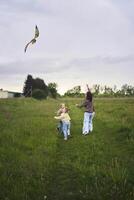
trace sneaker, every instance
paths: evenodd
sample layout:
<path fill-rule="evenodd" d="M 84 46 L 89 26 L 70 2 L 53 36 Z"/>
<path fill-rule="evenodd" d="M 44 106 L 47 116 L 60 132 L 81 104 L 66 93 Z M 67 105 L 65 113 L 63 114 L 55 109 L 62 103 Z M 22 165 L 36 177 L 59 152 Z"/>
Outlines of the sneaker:
<path fill-rule="evenodd" d="M 67 139 L 68 138 L 64 138 L 65 142 Z"/>
<path fill-rule="evenodd" d="M 86 130 L 85 132 L 81 133 L 84 135 L 87 134 Z"/>
<path fill-rule="evenodd" d="M 89 132 L 84 132 L 83 134 L 85 137 L 88 133 Z"/>
<path fill-rule="evenodd" d="M 59 131 L 61 130 L 57 127 L 56 130 Z"/>

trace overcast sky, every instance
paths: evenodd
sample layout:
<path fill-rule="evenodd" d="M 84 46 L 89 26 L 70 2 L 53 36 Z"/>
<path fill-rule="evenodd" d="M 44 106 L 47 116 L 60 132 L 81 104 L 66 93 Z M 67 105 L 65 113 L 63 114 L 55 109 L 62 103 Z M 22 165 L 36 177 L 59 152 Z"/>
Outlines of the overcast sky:
<path fill-rule="evenodd" d="M 44 79 L 45 83 L 54 82 L 58 83 L 58 91 L 62 93 L 76 85 L 81 85 L 84 90 L 84 84 L 88 83 L 91 88 L 93 84 L 107 85 L 112 86 L 116 85 L 119 87 L 126 83 L 134 86 L 134 4 L 134 0 L 65 0 L 0 0 L 0 88 L 13 91 L 22 91 L 24 82 L 28 74 L 31 74 L 34 78 L 39 77 Z M 31 40 L 34 35 L 34 28 L 37 23 L 40 31 L 40 36 L 37 40 L 36 44 L 29 46 L 26 53 L 24 53 L 24 48 L 27 42 Z"/>

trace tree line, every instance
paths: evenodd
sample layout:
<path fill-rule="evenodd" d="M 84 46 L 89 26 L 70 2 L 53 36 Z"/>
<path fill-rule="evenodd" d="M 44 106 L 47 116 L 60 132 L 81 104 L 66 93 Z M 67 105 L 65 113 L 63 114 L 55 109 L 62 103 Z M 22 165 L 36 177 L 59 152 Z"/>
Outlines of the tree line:
<path fill-rule="evenodd" d="M 115 85 L 112 87 L 110 87 L 106 85 L 102 86 L 99 84 L 94 84 L 92 88 L 92 92 L 95 97 L 134 97 L 134 87 L 130 85 L 126 84 L 122 85 L 121 89 L 118 89 L 116 85 Z M 75 97 L 84 97 L 85 94 L 81 92 L 81 86 L 76 86 L 66 92 L 64 95 L 64 96 Z"/>
<path fill-rule="evenodd" d="M 57 97 L 61 97 L 61 96 L 57 91 L 57 87 L 58 87 L 57 83 L 53 82 L 46 84 L 43 79 L 37 78 L 33 78 L 32 75 L 27 75 L 27 77 L 24 83 L 23 91 L 23 95 L 26 97 L 33 97 L 39 99 L 45 99 L 48 97 L 50 97 L 56 99 Z M 95 97 L 134 97 L 134 87 L 130 85 L 126 84 L 122 85 L 121 89 L 118 89 L 116 85 L 115 85 L 112 87 L 110 87 L 106 85 L 102 86 L 100 84 L 96 84 L 92 86 L 92 92 Z M 73 88 L 68 90 L 64 93 L 63 97 L 83 97 L 86 95 L 82 92 L 80 84 L 79 86 L 74 86 Z"/>

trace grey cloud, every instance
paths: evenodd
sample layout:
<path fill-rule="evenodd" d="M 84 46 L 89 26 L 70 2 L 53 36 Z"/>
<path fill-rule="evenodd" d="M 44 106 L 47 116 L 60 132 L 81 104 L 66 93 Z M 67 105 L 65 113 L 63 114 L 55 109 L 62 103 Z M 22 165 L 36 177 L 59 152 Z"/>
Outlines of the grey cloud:
<path fill-rule="evenodd" d="M 22 75 L 28 73 L 41 73 L 45 74 L 54 73 L 65 71 L 70 68 L 69 67 L 69 65 L 67 69 L 66 66 L 66 64 L 62 64 L 61 66 L 59 59 L 48 59 L 44 58 L 46 59 L 35 59 L 24 61 L 14 61 L 6 63 L 1 63 L 0 66 L 0 75 L 4 75 L 9 74 L 11 75 L 18 74 Z"/>
<path fill-rule="evenodd" d="M 129 55 L 127 56 L 114 56 L 116 57 L 112 56 L 98 56 L 83 58 L 76 58 L 72 60 L 70 64 L 80 66 L 89 66 L 93 64 L 118 64 L 123 63 L 123 64 L 127 62 L 133 62 L 134 60 L 134 55 Z"/>
<path fill-rule="evenodd" d="M 105 62 L 103 63 L 110 64 L 117 64 L 124 63 L 133 62 L 134 60 L 134 55 L 130 55 L 126 56 L 117 56 L 115 57 L 111 56 L 113 57 L 107 56 L 101 59 Z"/>
<path fill-rule="evenodd" d="M 36 13 L 41 14 L 48 15 L 52 14 L 45 4 L 45 2 L 40 0 L 27 0 L 29 1 L 25 0 L 8 0 L 6 1 L 2 0 L 0 4 L 1 10 L 4 10 L 9 12 L 10 13 L 14 13 L 18 14 L 23 13 L 27 14 Z"/>
<path fill-rule="evenodd" d="M 84 69 L 87 69 L 94 70 L 95 66 L 99 69 L 103 66 L 103 70 L 104 70 L 106 66 L 108 71 L 110 68 L 111 70 L 110 65 L 115 66 L 113 65 L 118 66 L 119 64 L 123 64 L 131 62 L 132 64 L 134 61 L 134 55 L 130 55 L 126 56 L 119 56 L 114 57 L 110 56 L 102 57 L 101 56 L 82 58 L 75 58 L 69 59 L 69 58 L 64 60 L 64 58 L 36 58 L 24 60 L 17 60 L 4 63 L 0 63 L 0 73 L 1 75 L 6 74 L 24 74 L 28 72 L 29 73 L 41 73 L 45 74 L 60 73 L 67 71 L 66 70 L 71 72 L 80 71 Z"/>

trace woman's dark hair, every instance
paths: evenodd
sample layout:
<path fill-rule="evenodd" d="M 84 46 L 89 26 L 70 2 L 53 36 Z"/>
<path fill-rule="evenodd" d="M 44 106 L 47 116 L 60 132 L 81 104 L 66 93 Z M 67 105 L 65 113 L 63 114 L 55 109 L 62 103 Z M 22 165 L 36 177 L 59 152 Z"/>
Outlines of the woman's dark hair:
<path fill-rule="evenodd" d="M 90 100 L 88 101 L 92 102 L 92 94 L 89 90 L 86 94 L 86 100 Z"/>

